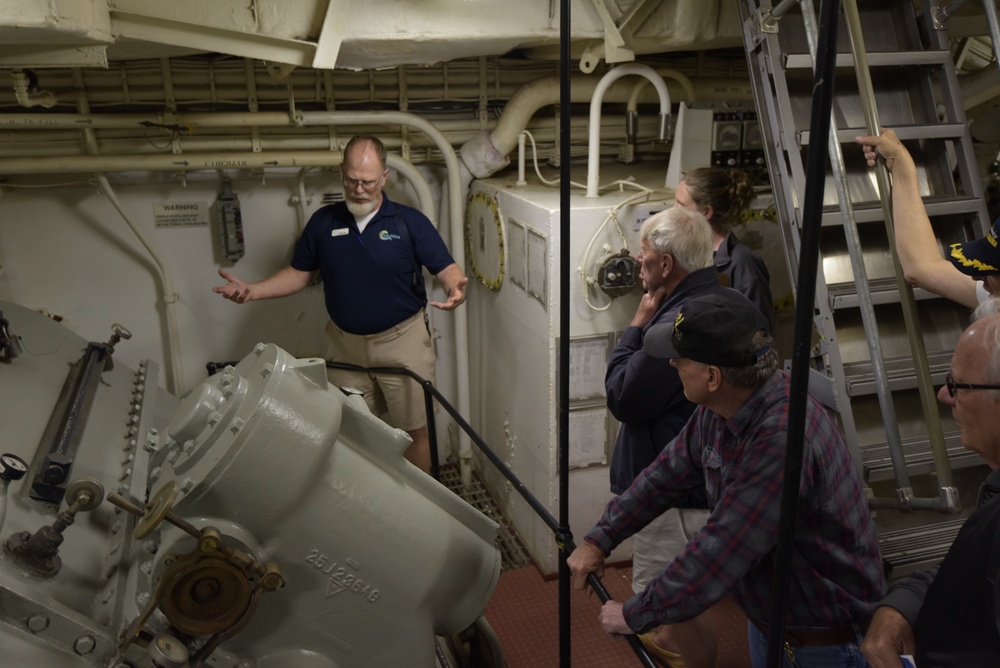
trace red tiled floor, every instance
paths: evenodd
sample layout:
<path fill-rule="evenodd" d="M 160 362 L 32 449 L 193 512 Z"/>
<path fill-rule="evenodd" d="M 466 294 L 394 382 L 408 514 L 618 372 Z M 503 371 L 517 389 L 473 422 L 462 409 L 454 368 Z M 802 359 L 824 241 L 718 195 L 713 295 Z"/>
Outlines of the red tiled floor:
<path fill-rule="evenodd" d="M 558 580 L 544 580 L 533 565 L 502 573 L 496 589 L 486 609 L 485 618 L 500 640 L 507 668 L 546 668 L 559 666 L 558 599 Z M 599 668 L 639 666 L 640 662 L 624 637 L 610 637 L 600 629 L 597 620 L 601 604 L 597 597 L 583 592 L 571 591 L 571 663 L 574 668 Z M 710 610 L 719 638 L 718 668 L 749 668 L 746 634 L 746 617 L 731 599 L 725 599 Z M 602 581 L 611 596 L 620 601 L 631 596 L 630 569 L 608 568 Z"/>

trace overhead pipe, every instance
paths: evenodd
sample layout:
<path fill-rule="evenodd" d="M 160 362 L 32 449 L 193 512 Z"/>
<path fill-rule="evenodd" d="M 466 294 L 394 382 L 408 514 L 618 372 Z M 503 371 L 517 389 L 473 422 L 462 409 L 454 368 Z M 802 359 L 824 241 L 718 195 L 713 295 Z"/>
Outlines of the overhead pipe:
<path fill-rule="evenodd" d="M 601 107 L 605 91 L 612 82 L 622 77 L 630 75 L 640 75 L 650 80 L 656 88 L 660 99 L 660 125 L 659 140 L 667 141 L 670 124 L 671 108 L 670 96 L 665 81 L 651 67 L 636 63 L 628 63 L 613 68 L 602 77 L 593 94 L 590 110 L 590 137 L 588 154 L 587 197 L 593 198 L 598 196 L 599 174 L 599 154 Z"/>
<path fill-rule="evenodd" d="M 0 142 L 0 157 L 23 157 L 29 153 L 34 157 L 48 157 L 81 154 L 78 128 L 74 130 L 44 130 L 31 134 L 20 132 L 16 141 Z M 235 134 L 196 133 L 192 136 L 182 136 L 174 142 L 179 149 L 178 155 L 193 153 L 201 154 L 210 153 L 252 151 L 255 143 L 249 133 Z M 151 143 L 135 131 L 115 130 L 98 133 L 100 155 L 106 157 L 126 155 L 163 154 L 164 148 Z M 290 135 L 269 134 L 262 135 L 257 145 L 261 152 L 278 151 L 327 151 L 330 146 L 330 137 L 325 133 Z M 432 142 L 419 133 L 411 133 L 407 142 L 414 163 L 419 158 L 426 162 L 432 159 L 423 149 L 433 146 Z M 555 131 L 550 122 L 536 118 L 528 126 L 539 143 L 554 143 Z M 471 140 L 482 131 L 481 124 L 474 121 L 474 127 L 466 131 L 451 131 L 441 128 L 453 146 Z M 576 144 L 588 138 L 587 125 L 574 119 L 575 127 L 571 132 L 572 150 L 578 151 Z M 399 150 L 403 143 L 401 137 L 382 134 L 383 143 L 389 151 Z M 639 137 L 652 137 L 654 130 L 648 116 L 639 120 Z M 602 119 L 602 132 L 607 132 L 612 124 L 610 120 Z"/>
<path fill-rule="evenodd" d="M 286 111 L 269 111 L 247 112 L 224 111 L 218 112 L 131 113 L 73 114 L 51 113 L 2 113 L 4 130 L 21 129 L 25 130 L 78 129 L 85 125 L 94 129 L 132 129 L 143 123 L 173 124 L 183 131 L 193 128 L 244 126 L 302 126 L 301 117 L 314 112 L 299 112 L 299 116 L 292 119 Z M 558 77 L 541 77 L 521 86 L 511 95 L 497 124 L 497 145 L 510 153 L 516 146 L 517 135 L 540 108 L 558 104 Z M 752 86 L 746 79 L 711 77 L 700 77 L 692 81 L 672 68 L 654 68 L 664 79 L 677 81 L 674 92 L 670 92 L 671 101 L 731 101 L 737 99 L 753 100 Z M 598 82 L 597 76 L 580 75 L 573 78 L 571 91 L 573 103 L 589 101 Z M 633 85 L 615 83 L 605 92 L 605 100 L 626 102 L 634 89 Z M 438 129 L 455 127 L 480 129 L 480 121 L 443 120 L 435 123 Z"/>
<path fill-rule="evenodd" d="M 492 131 L 481 133 L 461 147 L 460 152 L 463 162 L 475 178 L 485 178 L 510 164 L 506 156 L 517 147 L 518 137 L 539 109 L 559 103 L 559 77 L 546 77 L 532 82 L 518 89 L 505 106 L 503 113 Z M 664 68 L 665 75 L 680 82 L 686 101 L 719 99 L 710 86 L 688 80 L 672 68 Z M 571 80 L 571 102 L 592 101 L 602 80 L 592 76 L 578 76 Z M 672 98 L 659 70 L 635 63 L 630 63 L 614 69 L 629 68 L 634 74 L 636 68 L 643 68 L 642 75 L 651 75 L 658 92 L 662 111 L 665 107 L 669 113 Z M 634 92 L 634 87 L 613 81 L 607 81 L 602 97 L 604 101 L 627 101 Z M 753 100 L 752 90 L 747 81 L 732 82 L 733 86 L 745 90 L 745 99 Z M 661 115 L 659 136 L 665 136 L 668 123 Z M 600 115 L 594 120 L 591 107 L 590 133 L 600 122 Z M 727 83 L 727 102 L 734 98 Z"/>
<path fill-rule="evenodd" d="M 634 87 L 627 103 L 626 110 L 626 149 L 625 162 L 630 163 L 635 160 L 635 150 L 638 140 L 639 121 L 638 110 L 638 102 L 640 95 L 650 83 L 648 79 L 642 78 Z M 693 100 L 694 96 L 693 86 L 688 78 L 677 70 L 670 70 L 670 74 L 685 88 L 686 99 Z M 664 71 L 657 69 L 657 74 L 664 75 Z M 670 132 L 669 121 L 666 132 Z"/>
<path fill-rule="evenodd" d="M 33 80 L 35 75 L 21 69 L 13 69 L 11 73 L 16 100 L 23 107 L 41 106 L 49 109 L 58 102 L 57 97 L 51 92 L 37 89 L 37 81 Z"/>

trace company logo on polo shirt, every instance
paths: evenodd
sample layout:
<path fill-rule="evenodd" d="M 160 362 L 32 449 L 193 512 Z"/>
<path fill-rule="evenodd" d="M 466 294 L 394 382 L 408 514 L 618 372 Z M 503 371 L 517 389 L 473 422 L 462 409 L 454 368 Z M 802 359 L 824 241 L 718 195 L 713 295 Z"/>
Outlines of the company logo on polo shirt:
<path fill-rule="evenodd" d="M 398 240 L 402 238 L 398 235 L 389 233 L 387 230 L 381 230 L 379 233 L 379 239 L 384 241 L 393 240 Z"/>

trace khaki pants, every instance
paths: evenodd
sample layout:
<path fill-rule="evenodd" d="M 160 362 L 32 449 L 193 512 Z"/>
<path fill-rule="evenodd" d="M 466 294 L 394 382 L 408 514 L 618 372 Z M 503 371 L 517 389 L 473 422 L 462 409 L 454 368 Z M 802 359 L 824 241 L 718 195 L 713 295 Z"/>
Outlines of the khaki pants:
<path fill-rule="evenodd" d="M 641 593 L 651 580 L 663 572 L 677 556 L 681 554 L 689 541 L 705 524 L 710 513 L 706 510 L 696 509 L 681 509 L 671 508 L 632 536 L 633 558 L 632 588 L 635 593 Z"/>
<path fill-rule="evenodd" d="M 409 369 L 430 382 L 435 383 L 435 356 L 422 310 L 397 325 L 379 333 L 368 335 L 356 335 L 345 332 L 331 321 L 326 328 L 328 346 L 327 357 L 329 361 L 348 363 L 368 367 L 400 367 Z M 339 387 L 350 387 L 361 391 L 372 413 L 380 417 L 388 413 L 388 422 L 397 428 L 409 431 L 427 426 L 424 396 L 420 385 L 407 375 L 367 373 L 327 368 L 329 382 Z"/>

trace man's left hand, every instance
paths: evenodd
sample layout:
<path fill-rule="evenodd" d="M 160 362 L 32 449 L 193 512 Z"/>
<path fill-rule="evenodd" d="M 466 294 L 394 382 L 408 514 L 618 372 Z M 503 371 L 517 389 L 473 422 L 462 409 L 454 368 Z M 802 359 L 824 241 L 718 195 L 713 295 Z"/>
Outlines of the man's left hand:
<path fill-rule="evenodd" d="M 607 634 L 620 634 L 624 635 L 633 634 L 634 632 L 627 624 L 624 618 L 623 611 L 623 604 L 620 602 L 609 600 L 602 607 L 599 616 L 599 621 L 602 628 Z"/>
<path fill-rule="evenodd" d="M 468 277 L 463 277 L 453 286 L 448 291 L 446 302 L 438 302 L 430 301 L 430 305 L 442 310 L 454 310 L 465 301 L 465 288 L 469 281 Z"/>
<path fill-rule="evenodd" d="M 635 327 L 644 327 L 652 320 L 667 295 L 665 286 L 661 286 L 652 293 L 644 293 L 641 299 L 635 315 L 630 324 Z"/>

